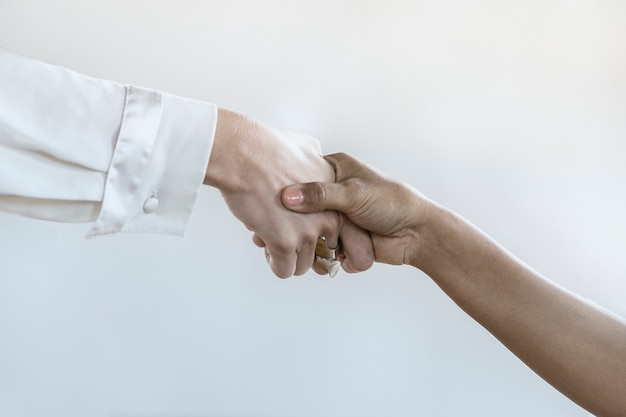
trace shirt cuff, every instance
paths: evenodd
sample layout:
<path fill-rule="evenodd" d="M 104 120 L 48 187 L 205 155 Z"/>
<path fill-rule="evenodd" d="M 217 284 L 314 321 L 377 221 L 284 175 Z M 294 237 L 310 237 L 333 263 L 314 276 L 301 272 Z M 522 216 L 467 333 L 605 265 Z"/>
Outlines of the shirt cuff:
<path fill-rule="evenodd" d="M 183 236 L 201 185 L 204 179 L 217 123 L 217 107 L 213 104 L 188 99 L 144 88 L 128 86 L 122 122 L 106 181 L 100 213 L 86 237 L 92 237 L 117 233 L 147 232 Z"/>

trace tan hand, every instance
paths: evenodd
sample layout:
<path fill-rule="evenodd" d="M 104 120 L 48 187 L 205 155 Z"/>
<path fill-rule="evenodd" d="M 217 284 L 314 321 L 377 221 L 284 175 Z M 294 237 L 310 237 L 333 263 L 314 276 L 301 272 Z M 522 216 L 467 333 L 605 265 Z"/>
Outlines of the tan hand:
<path fill-rule="evenodd" d="M 370 232 L 375 254 L 376 261 L 391 264 L 411 264 L 415 255 L 420 228 L 432 203 L 414 189 L 388 177 L 351 156 L 341 153 L 324 157 L 336 168 L 336 183 L 320 182 L 293 185 L 284 189 L 282 193 L 283 204 L 291 210 L 303 213 L 313 213 L 337 210 L 358 226 Z M 348 242 L 344 242 L 344 247 L 348 250 Z"/>

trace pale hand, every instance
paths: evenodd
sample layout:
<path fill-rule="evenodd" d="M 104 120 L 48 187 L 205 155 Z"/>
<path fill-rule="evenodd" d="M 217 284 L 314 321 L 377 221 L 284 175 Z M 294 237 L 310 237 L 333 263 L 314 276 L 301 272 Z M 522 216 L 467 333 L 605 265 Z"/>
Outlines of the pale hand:
<path fill-rule="evenodd" d="M 335 171 L 320 155 L 321 151 L 318 142 L 313 138 L 297 135 L 288 135 L 253 121 L 241 115 L 220 109 L 214 145 L 207 171 L 205 183 L 219 188 L 232 213 L 255 233 L 253 240 L 257 245 L 265 248 L 266 258 L 273 272 L 281 278 L 303 274 L 313 265 L 318 238 L 324 236 L 334 244 L 339 238 L 350 241 L 353 248 L 349 253 L 355 271 L 369 268 L 373 262 L 373 252 L 369 236 L 366 232 L 352 225 L 342 228 L 343 235 L 339 236 L 341 216 L 333 211 L 304 215 L 292 212 L 283 207 L 280 200 L 280 192 L 287 185 L 300 182 L 323 181 L 335 181 Z M 316 268 L 317 273 L 326 272 Z"/>

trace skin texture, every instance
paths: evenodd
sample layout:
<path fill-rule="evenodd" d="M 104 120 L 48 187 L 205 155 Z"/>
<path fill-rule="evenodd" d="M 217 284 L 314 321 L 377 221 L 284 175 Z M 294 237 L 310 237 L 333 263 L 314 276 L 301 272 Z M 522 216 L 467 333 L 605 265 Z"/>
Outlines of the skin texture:
<path fill-rule="evenodd" d="M 390 178 L 346 154 L 335 154 L 326 157 L 336 168 L 336 183 L 319 183 L 297 184 L 282 190 L 283 205 L 299 213 L 316 213 L 332 210 L 341 211 L 356 224 L 370 232 L 377 262 L 410 265 L 425 272 L 467 313 L 488 330 L 539 375 L 569 398 L 597 416 L 626 416 L 626 321 L 556 285 L 522 263 L 485 234 L 456 214 L 430 201 L 414 189 Z"/>
<path fill-rule="evenodd" d="M 322 158 L 319 142 L 311 137 L 288 135 L 254 121 L 242 115 L 219 108 L 217 128 L 204 183 L 218 188 L 232 213 L 250 230 L 254 232 L 253 242 L 264 249 L 266 258 L 273 272 L 281 278 L 304 274 L 313 264 L 316 245 L 319 237 L 324 236 L 334 245 L 339 238 L 352 244 L 348 254 L 353 262 L 349 266 L 353 272 L 369 269 L 373 262 L 373 251 L 368 233 L 348 222 L 344 223 L 339 213 L 325 212 L 305 217 L 286 210 L 280 202 L 280 191 L 284 187 L 295 182 L 324 181 L 334 181 L 335 174 L 333 168 Z M 316 268 L 317 273 L 325 273 L 321 269 Z"/>

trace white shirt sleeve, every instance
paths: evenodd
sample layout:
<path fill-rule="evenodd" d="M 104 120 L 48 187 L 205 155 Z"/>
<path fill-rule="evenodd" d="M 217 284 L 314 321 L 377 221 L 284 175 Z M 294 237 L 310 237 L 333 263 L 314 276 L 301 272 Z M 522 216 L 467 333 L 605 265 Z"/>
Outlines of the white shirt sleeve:
<path fill-rule="evenodd" d="M 94 222 L 87 237 L 123 232 L 149 232 L 183 235 L 206 171 L 217 122 L 217 109 L 215 105 L 139 87 L 127 86 L 78 74 L 67 69 L 23 57 L 0 49 L 0 209 L 35 218 L 69 222 Z"/>

